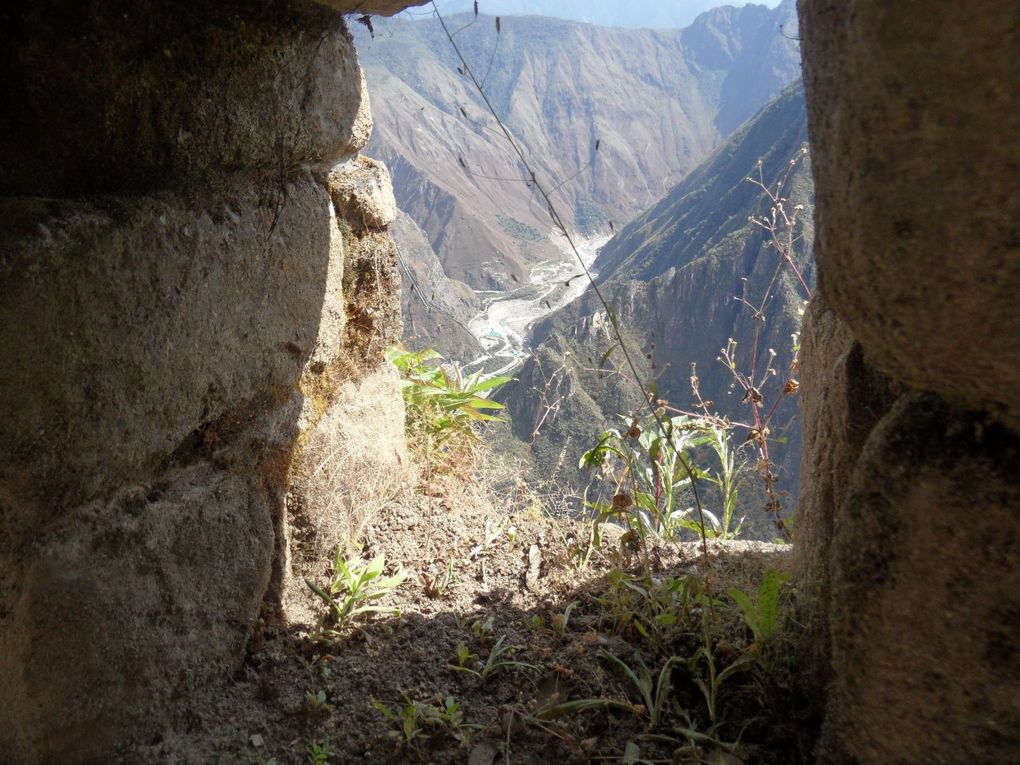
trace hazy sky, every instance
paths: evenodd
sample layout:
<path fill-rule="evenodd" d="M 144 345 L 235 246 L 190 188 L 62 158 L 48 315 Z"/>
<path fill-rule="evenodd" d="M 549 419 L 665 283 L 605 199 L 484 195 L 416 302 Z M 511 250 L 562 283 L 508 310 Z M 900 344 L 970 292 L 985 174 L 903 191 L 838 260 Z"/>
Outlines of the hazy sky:
<path fill-rule="evenodd" d="M 564 18 L 611 26 L 669 28 L 687 27 L 697 15 L 713 7 L 724 5 L 741 6 L 747 4 L 747 0 L 651 0 L 479 0 L 479 8 L 482 13 L 507 15 L 517 13 L 526 13 Z M 436 4 L 442 13 L 452 13 L 471 10 L 474 0 L 436 0 Z M 777 6 L 781 0 L 751 0 L 772 7 Z M 411 10 L 414 15 L 431 10 L 430 4 Z"/>

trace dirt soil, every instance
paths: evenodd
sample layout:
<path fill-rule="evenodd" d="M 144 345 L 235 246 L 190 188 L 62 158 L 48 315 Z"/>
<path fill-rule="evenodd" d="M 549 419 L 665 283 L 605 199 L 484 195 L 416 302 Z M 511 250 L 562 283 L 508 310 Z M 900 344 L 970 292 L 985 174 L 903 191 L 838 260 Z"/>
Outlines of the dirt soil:
<path fill-rule="evenodd" d="M 765 568 L 786 568 L 786 550 L 758 543 L 716 543 L 705 561 L 697 544 L 658 544 L 642 552 L 619 527 L 604 528 L 601 548 L 584 561 L 588 526 L 496 502 L 477 487 L 452 485 L 441 491 L 412 493 L 377 514 L 365 531 L 362 557 L 385 554 L 388 574 L 402 567 L 409 577 L 379 603 L 401 609 L 399 615 L 357 620 L 339 639 L 316 639 L 325 608 L 308 592 L 306 622 L 256 633 L 247 660 L 228 687 L 177 714 L 159 738 L 124 753 L 120 762 L 211 763 L 467 763 L 471 765 L 542 763 L 804 762 L 804 746 L 782 671 L 766 673 L 751 659 L 758 648 L 733 608 L 714 607 L 708 639 L 718 672 L 741 661 L 748 666 L 721 683 L 714 726 L 698 681 L 707 675 L 704 653 L 703 606 L 678 596 L 671 583 L 696 581 L 722 604 L 725 587 L 737 586 L 753 594 Z M 607 653 L 617 657 L 639 675 L 644 662 L 664 702 L 655 725 L 637 685 Z M 588 709 L 559 708 L 556 704 L 594 698 Z M 679 658 L 659 683 L 660 670 L 672 655 Z M 318 582 L 325 586 L 331 572 L 324 568 Z"/>

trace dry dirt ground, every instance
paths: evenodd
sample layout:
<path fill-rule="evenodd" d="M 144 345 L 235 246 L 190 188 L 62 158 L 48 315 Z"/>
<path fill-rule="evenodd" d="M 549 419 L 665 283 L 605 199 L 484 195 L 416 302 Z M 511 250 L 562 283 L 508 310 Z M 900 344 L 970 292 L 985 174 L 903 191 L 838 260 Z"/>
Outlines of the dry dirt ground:
<path fill-rule="evenodd" d="M 616 527 L 604 529 L 601 547 L 585 559 L 589 527 L 497 501 L 475 486 L 452 486 L 435 496 L 414 493 L 378 512 L 364 532 L 362 557 L 385 554 L 388 574 L 402 568 L 409 577 L 380 602 L 400 609 L 400 615 L 359 620 L 332 640 L 317 639 L 318 619 L 255 635 L 246 662 L 229 687 L 167 721 L 167 730 L 153 741 L 124 753 L 123 762 L 210 763 L 467 763 L 471 765 L 542 763 L 680 763 L 801 762 L 810 743 L 811 720 L 798 720 L 796 694 L 788 686 L 788 660 L 774 643 L 762 652 L 724 592 L 735 585 L 753 594 L 764 570 L 788 566 L 784 549 L 755 543 L 716 544 L 704 560 L 697 544 L 658 544 L 642 550 Z M 711 699 L 711 670 L 718 676 L 733 666 Z M 326 611 L 308 592 L 308 614 Z M 796 633 L 796 624 L 787 612 L 786 631 Z M 331 572 L 323 568 L 319 582 L 324 586 Z"/>

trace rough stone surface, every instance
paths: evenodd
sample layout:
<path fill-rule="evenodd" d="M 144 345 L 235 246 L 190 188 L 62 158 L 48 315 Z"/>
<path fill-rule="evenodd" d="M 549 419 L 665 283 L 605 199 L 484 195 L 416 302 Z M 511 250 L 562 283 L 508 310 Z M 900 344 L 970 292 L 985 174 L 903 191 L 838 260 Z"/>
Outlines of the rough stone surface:
<path fill-rule="evenodd" d="M 913 1 L 893 4 L 800 0 L 816 200 L 816 253 L 821 288 L 804 331 L 802 391 L 805 419 L 805 446 L 797 536 L 797 581 L 805 630 L 807 691 L 824 705 L 825 724 L 818 754 L 821 763 L 1007 762 L 1020 750 L 1020 657 L 1015 638 L 1020 619 L 1020 323 L 1014 304 L 1020 289 L 1020 218 L 1015 180 L 1020 160 L 1020 67 L 1014 54 L 1020 11 L 932 4 Z"/>
<path fill-rule="evenodd" d="M 60 504 L 73 505 L 143 474 L 180 447 L 194 431 L 218 419 L 238 404 L 295 385 L 305 361 L 321 345 L 336 351 L 344 331 L 341 325 L 320 336 L 323 306 L 343 315 L 340 279 L 329 280 L 331 262 L 341 261 L 326 190 L 311 178 L 287 183 L 281 208 L 265 208 L 256 189 L 243 189 L 196 206 L 170 195 L 87 203 L 16 199 L 0 202 L 0 283 L 0 339 L 6 358 L 0 372 L 0 480 L 10 501 L 53 510 Z"/>
<path fill-rule="evenodd" d="M 307 165 L 323 170 L 364 146 L 368 105 L 352 42 L 339 15 L 319 5 L 293 0 L 266 5 L 262 13 L 241 2 L 103 2 L 69 5 L 54 0 L 19 0 L 5 7 L 0 41 L 11 63 L 0 85 L 4 102 L 20 104 L 0 117 L 0 148 L 7 159 L 0 170 L 0 193 L 63 196 L 99 191 L 143 191 L 168 187 L 219 186 L 232 173 L 257 170 L 278 179 L 296 166 Z"/>
<path fill-rule="evenodd" d="M 1020 161 L 1016 138 L 1020 133 L 1020 6 L 939 3 L 937 12 L 924 0 L 880 4 L 863 0 L 801 0 L 800 7 L 817 201 L 818 259 L 821 290 L 876 365 L 919 390 L 931 390 L 964 407 L 993 410 L 1014 428 L 1020 428 L 1020 313 L 1015 306 L 1020 280 L 1020 196 L 1016 192 Z"/>
<path fill-rule="evenodd" d="M 77 507 L 37 535 L 19 578 L 17 600 L 10 601 L 0 629 L 0 652 L 6 666 L 0 677 L 3 762 L 40 761 L 80 762 L 100 758 L 123 742 L 125 734 L 172 702 L 236 668 L 268 580 L 273 546 L 270 509 L 251 470 L 248 477 L 228 473 L 205 459 L 188 467 L 170 471 L 153 481 L 125 486 L 112 497 Z"/>
<path fill-rule="evenodd" d="M 803 327 L 801 351 L 802 368 L 807 372 L 801 382 L 803 429 L 803 454 L 802 475 L 811 477 L 802 484 L 796 528 L 797 537 L 795 571 L 799 586 L 799 599 L 804 613 L 806 670 L 803 674 L 808 694 L 820 697 L 831 679 L 828 610 L 831 594 L 829 562 L 834 526 L 850 480 L 850 473 L 872 428 L 888 410 L 895 398 L 887 378 L 870 367 L 846 326 L 826 307 L 824 298 L 818 297 L 809 306 Z"/>
<path fill-rule="evenodd" d="M 55 755 L 72 740 L 53 732 L 52 724 L 85 729 L 97 755 L 174 697 L 168 691 L 183 682 L 181 694 L 237 661 L 267 584 L 274 547 L 272 517 L 278 516 L 300 410 L 297 386 L 306 362 L 316 354 L 332 359 L 340 355 L 344 330 L 345 299 L 342 290 L 342 243 L 325 187 L 310 178 L 288 180 L 285 200 L 270 208 L 248 187 L 195 205 L 169 194 L 88 202 L 13 199 L 3 202 L 0 260 L 0 342 L 8 353 L 0 373 L 0 653 L 8 660 L 0 684 L 0 732 L 1 743 L 24 758 Z M 102 687 L 101 702 L 83 703 L 81 694 Z M 73 673 L 59 657 L 73 658 Z"/>
<path fill-rule="evenodd" d="M 348 220 L 359 223 L 366 228 L 385 228 L 395 219 L 397 211 L 390 174 L 383 163 L 366 157 L 359 157 L 333 169 L 328 178 L 329 190 L 338 213 Z"/>
<path fill-rule="evenodd" d="M 186 709 L 193 695 L 237 670 L 256 620 L 276 617 L 291 562 L 286 496 L 317 489 L 307 473 L 290 471 L 295 458 L 346 448 L 365 427 L 392 434 L 393 452 L 373 456 L 400 464 L 400 392 L 378 372 L 382 347 L 400 334 L 399 287 L 392 242 L 380 225 L 355 232 L 365 220 L 339 218 L 325 182 L 330 167 L 361 149 L 371 130 L 367 93 L 349 35 L 337 11 L 303 0 L 272 3 L 103 0 L 82 5 L 16 0 L 0 9 L 0 40 L 6 65 L 0 86 L 5 102 L 19 105 L 0 114 L 0 319 L 0 703 L 0 762 L 106 762 L 112 752 L 153 731 L 170 708 Z M 360 480 L 347 464 L 330 478 L 335 485 Z M 360 10 L 396 11 L 398 3 L 375 3 Z"/>
<path fill-rule="evenodd" d="M 1020 618 L 1020 443 L 1017 435 L 980 414 L 958 412 L 928 393 L 904 395 L 870 435 L 857 462 L 833 528 L 831 617 L 835 690 L 826 745 L 853 756 L 858 762 L 1008 762 L 1020 751 L 1020 708 L 1017 704 L 1020 670 L 1016 633 Z"/>

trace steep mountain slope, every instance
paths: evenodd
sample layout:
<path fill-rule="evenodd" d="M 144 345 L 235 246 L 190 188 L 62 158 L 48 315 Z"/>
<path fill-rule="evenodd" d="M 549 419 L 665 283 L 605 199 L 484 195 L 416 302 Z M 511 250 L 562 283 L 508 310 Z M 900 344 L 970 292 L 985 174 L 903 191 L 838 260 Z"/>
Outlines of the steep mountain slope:
<path fill-rule="evenodd" d="M 400 211 L 389 229 L 397 247 L 403 282 L 401 309 L 403 324 L 403 341 L 412 348 L 432 347 L 447 358 L 462 360 L 477 357 L 482 351 L 481 345 L 467 327 L 468 322 L 480 309 L 481 305 L 475 293 L 465 284 L 447 277 L 425 234 L 405 212 Z"/>
<path fill-rule="evenodd" d="M 778 7 L 717 8 L 701 16 L 690 29 L 668 31 L 620 30 L 536 17 L 504 18 L 498 36 L 493 17 L 456 16 L 447 20 L 457 42 L 488 95 L 548 187 L 563 184 L 555 195 L 570 226 L 587 233 L 632 218 L 695 167 L 728 133 L 800 73 L 797 43 L 780 34 L 780 24 L 790 27 L 796 11 L 791 0 Z M 486 113 L 480 96 L 457 70 L 460 64 L 437 20 L 395 19 L 376 23 L 374 39 L 361 30 L 358 45 L 367 78 L 377 101 L 375 133 L 368 152 L 385 160 L 390 168 L 399 205 L 421 226 L 450 276 L 478 288 L 501 288 L 528 277 L 526 266 L 550 255 L 547 214 L 525 181 L 523 167 Z"/>
<path fill-rule="evenodd" d="M 780 260 L 760 228 L 748 224 L 749 215 L 769 212 L 761 191 L 746 180 L 762 159 L 762 177 L 770 182 L 789 172 L 784 193 L 796 204 L 803 204 L 794 259 L 810 284 L 813 280 L 811 209 L 814 201 L 808 158 L 802 154 L 807 141 L 803 88 L 798 84 L 787 89 L 657 204 L 624 228 L 602 249 L 597 263 L 600 285 L 623 325 L 629 346 L 641 352 L 642 375 L 656 376 L 660 394 L 682 408 L 691 408 L 690 365 L 696 363 L 702 395 L 721 413 L 747 420 L 748 412 L 732 385 L 732 374 L 716 359 L 730 338 L 737 341 L 738 367 L 749 370 L 756 322 L 752 312 L 738 297 L 756 305 L 775 277 L 773 296 L 762 315 L 759 372 L 770 349 L 774 350 L 772 391 L 781 388 L 793 362 L 793 334 L 799 331 L 802 294 L 790 269 L 777 269 Z M 559 364 L 574 381 L 557 381 L 560 390 L 584 392 L 585 396 L 564 396 L 551 432 L 539 435 L 539 457 L 556 462 L 555 445 L 571 434 L 575 442 L 590 438 L 606 419 L 637 404 L 636 390 L 618 375 L 598 376 L 590 368 L 614 342 L 605 310 L 590 290 L 578 300 L 539 323 L 532 334 L 536 353 L 519 375 L 521 381 L 506 391 L 518 436 L 529 440 L 538 416 L 535 391 Z M 781 433 L 797 414 L 796 399 L 785 399 L 777 414 L 773 435 L 788 437 L 780 458 L 786 490 L 795 488 L 799 464 L 799 425 Z M 601 409 L 603 418 L 592 417 L 592 401 Z"/>

